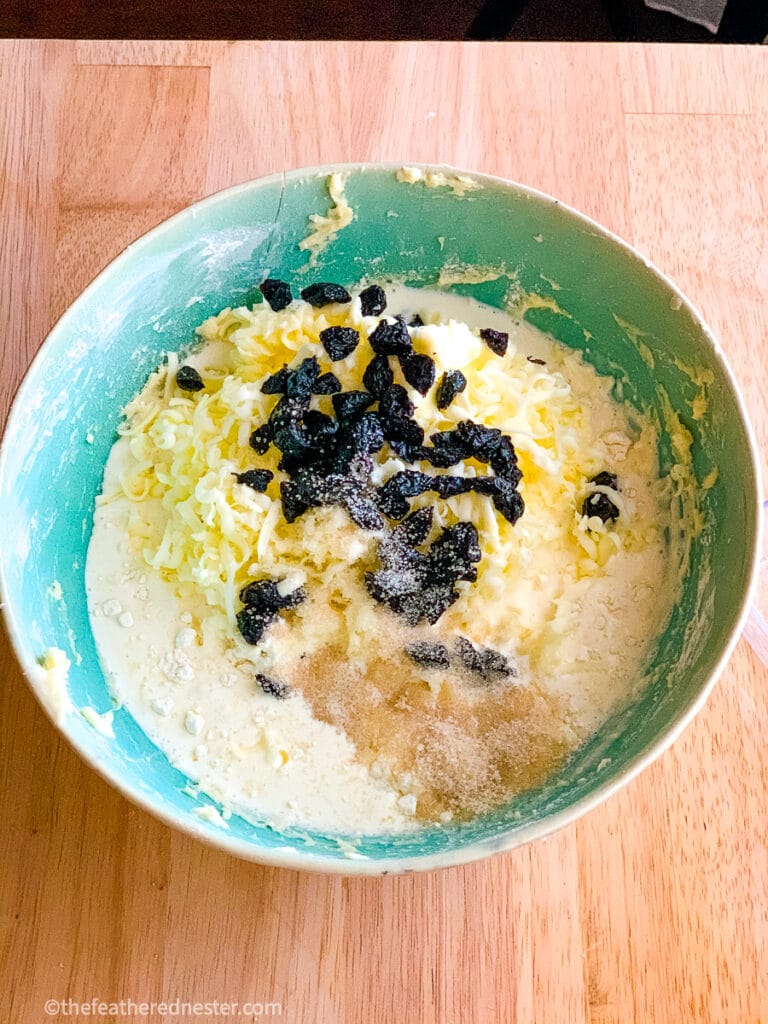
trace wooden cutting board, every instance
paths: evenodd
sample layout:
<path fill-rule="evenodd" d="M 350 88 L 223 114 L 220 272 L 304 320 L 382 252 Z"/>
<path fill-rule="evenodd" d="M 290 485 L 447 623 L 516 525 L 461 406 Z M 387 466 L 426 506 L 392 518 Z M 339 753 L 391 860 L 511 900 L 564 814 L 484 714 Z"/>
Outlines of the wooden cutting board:
<path fill-rule="evenodd" d="M 484 1024 L 755 1022 L 768 1019 L 768 674 L 742 641 L 702 714 L 668 753 L 605 805 L 548 840 L 477 865 L 422 876 L 352 880 L 305 875 L 242 863 L 171 831 L 112 791 L 60 739 L 29 693 L 3 640 L 0 877 L 0 1018 L 20 1024 L 50 1020 L 251 1021 Z M 684 288 L 713 326 L 741 381 L 764 454 L 768 429 L 768 49 L 748 48 L 558 44 L 1 42 L 0 47 L 0 312 L 2 359 L 0 398 L 4 415 L 23 371 L 53 323 L 91 278 L 132 239 L 173 212 L 218 188 L 285 168 L 348 160 L 445 161 L 519 180 L 555 194 L 633 242 Z M 46 1000 L 239 1002 L 237 1012 L 95 1014 L 64 1003 L 66 1014 L 46 1013 Z M 260 1018 L 241 1006 L 247 1001 L 263 1004 Z"/>

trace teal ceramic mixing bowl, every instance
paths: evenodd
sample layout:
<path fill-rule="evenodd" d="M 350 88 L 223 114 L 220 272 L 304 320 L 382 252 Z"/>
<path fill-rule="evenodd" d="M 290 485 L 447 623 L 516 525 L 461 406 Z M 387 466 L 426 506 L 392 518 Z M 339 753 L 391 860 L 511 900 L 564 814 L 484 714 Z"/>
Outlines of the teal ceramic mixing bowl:
<path fill-rule="evenodd" d="M 52 711 L 51 692 L 37 661 L 48 647 L 60 647 L 72 662 L 67 684 L 72 709 L 56 715 L 58 727 L 86 760 L 123 793 L 167 822 L 244 858 L 297 868 L 371 874 L 451 865 L 513 847 L 575 819 L 628 780 L 670 743 L 703 702 L 734 646 L 745 616 L 759 541 L 757 461 L 742 401 L 721 351 L 700 317 L 673 285 L 633 250 L 593 222 L 540 193 L 498 179 L 474 174 L 469 189 L 447 168 L 427 182 L 399 181 L 396 166 L 346 166 L 345 194 L 355 216 L 307 267 L 308 253 L 297 245 L 310 231 L 308 217 L 332 208 L 327 168 L 292 172 L 240 185 L 211 197 L 170 219 L 133 244 L 97 278 L 55 326 L 19 390 L 6 430 L 0 462 L 0 576 L 7 626 L 19 659 L 42 704 Z M 659 457 L 665 469 L 675 460 L 674 412 L 690 434 L 690 485 L 685 495 L 690 547 L 682 594 L 653 649 L 642 694 L 618 712 L 545 784 L 481 819 L 400 836 L 341 837 L 294 829 L 283 831 L 231 817 L 225 827 L 192 814 L 201 803 L 184 791 L 187 781 L 149 741 L 124 709 L 114 711 L 114 738 L 99 731 L 78 711 L 85 706 L 102 713 L 113 706 L 94 648 L 86 606 L 84 572 L 93 508 L 121 410 L 168 351 L 191 344 L 194 326 L 223 307 L 253 301 L 255 284 L 267 276 L 354 283 L 364 276 L 398 277 L 411 284 L 448 287 L 494 305 L 515 304 L 531 322 L 582 353 L 628 402 L 653 413 L 662 424 Z"/>

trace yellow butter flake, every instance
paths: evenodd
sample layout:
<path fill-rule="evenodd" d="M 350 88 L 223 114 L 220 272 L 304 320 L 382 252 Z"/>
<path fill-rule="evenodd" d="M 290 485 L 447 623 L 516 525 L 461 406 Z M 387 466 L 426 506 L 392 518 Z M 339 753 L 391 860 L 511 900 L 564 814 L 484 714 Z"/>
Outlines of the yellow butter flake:
<path fill-rule="evenodd" d="M 447 187 L 455 196 L 462 198 L 469 192 L 480 190 L 483 186 L 470 176 L 416 167 L 402 167 L 396 173 L 396 181 L 407 184 L 421 184 L 430 189 Z"/>
<path fill-rule="evenodd" d="M 703 418 L 708 408 L 708 389 L 714 381 L 714 373 L 711 368 L 700 366 L 690 366 L 677 357 L 674 360 L 674 365 L 700 389 L 693 400 L 688 403 L 691 407 L 693 419 L 697 421 Z"/>
<path fill-rule="evenodd" d="M 613 319 L 621 329 L 625 335 L 635 347 L 643 360 L 650 369 L 655 369 L 655 358 L 649 346 L 642 339 L 648 335 L 635 325 L 616 314 L 613 314 Z"/>
<path fill-rule="evenodd" d="M 677 357 L 674 360 L 674 365 L 692 381 L 696 385 L 701 387 L 711 385 L 715 381 L 714 373 L 711 368 L 700 366 L 690 366 Z"/>
<path fill-rule="evenodd" d="M 708 407 L 708 403 L 704 391 L 700 391 L 695 397 L 691 403 L 692 415 L 693 419 L 697 421 L 704 417 Z"/>
<path fill-rule="evenodd" d="M 80 708 L 80 714 L 94 729 L 106 738 L 114 738 L 113 719 L 114 715 L 112 710 L 102 713 L 97 712 L 93 707 L 87 705 Z"/>
<path fill-rule="evenodd" d="M 55 722 L 60 723 L 73 709 L 68 687 L 69 670 L 72 664 L 64 651 L 56 647 L 48 647 L 31 674 L 43 701 Z"/>
<path fill-rule="evenodd" d="M 216 825 L 221 828 L 228 830 L 230 826 L 220 813 L 213 805 L 207 804 L 203 806 L 194 808 L 191 813 L 206 822 Z"/>
<path fill-rule="evenodd" d="M 497 280 L 509 276 L 505 266 L 474 266 L 456 263 L 448 263 L 441 268 L 437 282 L 437 286 L 443 288 L 459 284 L 481 284 Z"/>
<path fill-rule="evenodd" d="M 337 234 L 351 223 L 354 217 L 354 212 L 347 200 L 345 193 L 347 175 L 341 172 L 337 172 L 330 175 L 327 181 L 328 191 L 332 204 L 326 215 L 310 214 L 309 219 L 313 229 L 308 236 L 299 242 L 299 249 L 310 252 L 310 264 L 314 264 L 322 251 L 336 238 Z"/>

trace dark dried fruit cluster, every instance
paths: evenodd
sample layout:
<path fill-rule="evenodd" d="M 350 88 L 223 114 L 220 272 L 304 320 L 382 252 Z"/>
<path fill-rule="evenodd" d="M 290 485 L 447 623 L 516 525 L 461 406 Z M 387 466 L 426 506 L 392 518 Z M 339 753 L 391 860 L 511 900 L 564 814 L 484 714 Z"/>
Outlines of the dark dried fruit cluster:
<path fill-rule="evenodd" d="M 500 431 L 465 420 L 450 430 L 433 434 L 425 446 L 424 431 L 413 417 L 415 409 L 407 390 L 395 382 L 391 360 L 397 360 L 406 382 L 425 397 L 435 384 L 435 360 L 414 351 L 410 330 L 403 317 L 382 318 L 368 336 L 373 355 L 363 374 L 363 389 L 345 392 L 334 373 L 322 373 L 315 355 L 293 368 L 284 367 L 263 381 L 262 392 L 279 397 L 266 422 L 251 433 L 250 447 L 264 455 L 273 444 L 281 454 L 278 469 L 286 476 L 280 483 L 283 514 L 289 523 L 318 506 L 341 505 L 359 527 L 372 531 L 384 530 L 387 520 L 404 520 L 380 545 L 381 568 L 365 577 L 369 593 L 411 623 L 434 622 L 459 597 L 454 585 L 459 580 L 475 581 L 481 555 L 475 526 L 463 521 L 445 529 L 425 551 L 419 551 L 431 529 L 431 510 L 410 514 L 409 499 L 431 491 L 445 498 L 471 491 L 489 496 L 498 511 L 514 524 L 523 512 L 523 502 L 517 490 L 521 475 L 512 441 Z M 443 470 L 471 457 L 491 467 L 494 475 L 470 476 L 425 473 L 415 470 L 401 471 L 380 488 L 371 484 L 372 457 L 386 445 L 407 462 L 426 461 Z M 334 325 L 320 332 L 320 341 L 331 362 L 346 359 L 361 344 L 358 330 Z M 240 630 L 249 642 L 256 643 L 278 611 L 242 597 L 246 606 L 237 618 Z M 315 306 L 352 301 L 346 289 L 328 281 L 303 288 L 301 298 Z M 448 371 L 441 379 L 434 400 L 444 409 L 467 384 L 461 371 Z M 289 284 L 271 278 L 261 285 L 262 294 L 273 309 L 283 309 L 293 299 Z M 373 284 L 359 294 L 364 316 L 380 316 L 386 307 L 386 292 Z M 239 482 L 263 491 L 271 479 L 265 470 L 250 470 L 236 476 Z M 506 336 L 491 330 L 480 333 L 494 351 L 506 351 Z M 331 395 L 334 416 L 311 407 L 313 396 Z"/>
<path fill-rule="evenodd" d="M 237 616 L 238 629 L 247 643 L 254 644 L 259 642 L 268 626 L 275 620 L 281 611 L 295 608 L 306 599 L 306 591 L 300 587 L 285 595 L 281 595 L 278 589 L 278 581 L 268 578 L 250 582 L 240 593 L 240 599 L 244 606 Z"/>
<path fill-rule="evenodd" d="M 260 673 L 256 673 L 256 681 L 265 694 L 272 696 L 278 699 L 285 699 L 290 696 L 290 689 L 287 684 L 273 677 Z"/>
<path fill-rule="evenodd" d="M 508 333 L 489 328 L 480 331 L 480 335 L 482 339 L 495 354 L 502 357 L 506 354 L 509 338 Z"/>
<path fill-rule="evenodd" d="M 377 285 L 371 285 L 362 290 L 359 295 L 362 316 L 380 316 L 385 310 L 387 303 L 387 297 L 384 289 Z"/>
<path fill-rule="evenodd" d="M 276 279 L 266 279 L 260 286 L 260 290 L 265 300 L 270 306 L 273 311 L 280 311 L 288 306 L 293 300 L 292 292 L 289 284 L 283 281 Z"/>
<path fill-rule="evenodd" d="M 182 365 L 178 370 L 176 376 L 176 382 L 178 387 L 182 390 L 190 392 L 197 392 L 204 389 L 204 383 L 198 371 L 193 367 L 189 365 Z"/>
<path fill-rule="evenodd" d="M 481 559 L 477 530 L 472 523 L 460 522 L 448 527 L 423 551 L 419 550 L 424 544 L 432 526 L 432 509 L 424 508 L 415 512 L 394 528 L 389 536 L 380 542 L 378 553 L 383 568 L 365 575 L 367 590 L 375 600 L 388 606 L 412 626 L 424 620 L 433 625 L 446 609 L 459 598 L 455 585 L 458 580 L 473 582 L 477 579 L 476 563 Z"/>
<path fill-rule="evenodd" d="M 257 492 L 263 493 L 267 488 L 273 477 L 273 473 L 269 470 L 263 469 L 255 469 L 235 474 L 238 483 L 242 484 L 251 488 Z"/>
<path fill-rule="evenodd" d="M 603 523 L 612 522 L 619 518 L 619 510 L 615 503 L 602 491 L 592 491 L 584 500 L 582 507 L 582 515 L 599 518 Z M 603 471 L 590 479 L 590 483 L 600 486 L 607 487 L 615 491 L 619 491 L 617 475 L 607 471 Z"/>
<path fill-rule="evenodd" d="M 436 404 L 438 409 L 443 410 L 449 406 L 457 395 L 465 390 L 467 383 L 465 376 L 461 371 L 455 370 L 444 373 L 439 383 L 436 395 Z"/>
<path fill-rule="evenodd" d="M 457 637 L 452 650 L 442 644 L 428 641 L 419 641 L 406 646 L 405 652 L 418 666 L 430 669 L 445 669 L 454 666 L 478 676 L 484 681 L 493 681 L 516 676 L 516 668 L 506 656 L 491 648 L 477 647 L 465 637 Z"/>

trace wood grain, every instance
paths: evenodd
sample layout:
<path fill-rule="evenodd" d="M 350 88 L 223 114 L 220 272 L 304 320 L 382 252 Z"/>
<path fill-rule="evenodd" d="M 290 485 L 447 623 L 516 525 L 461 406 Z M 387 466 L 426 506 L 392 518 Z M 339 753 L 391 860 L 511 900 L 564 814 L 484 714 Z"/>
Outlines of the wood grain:
<path fill-rule="evenodd" d="M 768 677 L 742 642 L 704 711 L 669 752 L 603 807 L 548 840 L 481 864 L 418 877 L 351 880 L 304 875 L 242 863 L 172 832 L 123 800 L 82 764 L 43 717 L 2 642 L 0 836 L 0 1018 L 20 1024 L 42 1024 L 46 999 L 280 1001 L 285 1021 L 366 1024 L 407 1022 L 552 1024 L 692 1021 L 735 1024 L 768 1020 Z M 682 285 L 713 325 L 741 380 L 763 454 L 768 450 L 768 408 L 764 384 L 768 347 L 768 50 L 752 49 L 548 44 L 1 42 L 0 47 L 0 303 L 3 416 L 22 373 L 53 322 L 94 274 L 141 232 L 210 190 L 287 167 L 343 160 L 447 161 L 515 178 L 556 193 L 634 242 Z M 197 1020 L 253 1020 L 208 1014 Z M 168 1013 L 149 1020 L 178 1024 Z M 60 1020 L 99 1019 L 71 1013 Z"/>

